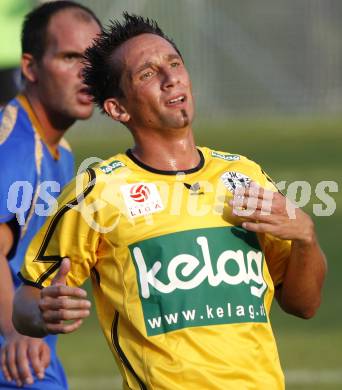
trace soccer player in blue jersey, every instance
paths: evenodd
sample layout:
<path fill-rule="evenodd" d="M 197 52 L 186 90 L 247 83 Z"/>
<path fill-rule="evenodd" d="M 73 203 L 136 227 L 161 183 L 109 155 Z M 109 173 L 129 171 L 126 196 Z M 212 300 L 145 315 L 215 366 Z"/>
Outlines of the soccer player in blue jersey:
<path fill-rule="evenodd" d="M 49 336 L 43 340 L 23 336 L 16 332 L 12 324 L 12 306 L 14 290 L 19 284 L 17 273 L 21 266 L 27 246 L 53 207 L 53 202 L 65 184 L 72 178 L 74 171 L 74 160 L 70 149 L 63 137 L 66 130 L 78 119 L 88 119 L 94 110 L 92 100 L 87 94 L 81 78 L 81 60 L 86 49 L 101 30 L 101 23 L 90 9 L 71 1 L 57 1 L 43 4 L 29 13 L 24 22 L 22 32 L 22 73 L 25 79 L 25 86 L 23 93 L 10 102 L 0 113 L 0 163 L 1 169 L 0 192 L 0 353 L 1 360 L 0 381 L 0 389 L 10 389 L 20 387 L 33 389 L 56 390 L 67 389 L 67 383 L 63 369 L 56 355 L 56 336 Z"/>

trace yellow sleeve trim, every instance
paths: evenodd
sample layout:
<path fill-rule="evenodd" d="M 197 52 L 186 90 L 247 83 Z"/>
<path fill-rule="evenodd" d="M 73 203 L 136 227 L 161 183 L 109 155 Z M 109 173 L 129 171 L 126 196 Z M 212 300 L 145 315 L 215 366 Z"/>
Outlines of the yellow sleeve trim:
<path fill-rule="evenodd" d="M 13 130 L 17 120 L 18 111 L 18 107 L 10 105 L 8 105 L 4 108 L 2 120 L 0 126 L 0 145 L 4 143 L 8 137 L 9 137 Z"/>

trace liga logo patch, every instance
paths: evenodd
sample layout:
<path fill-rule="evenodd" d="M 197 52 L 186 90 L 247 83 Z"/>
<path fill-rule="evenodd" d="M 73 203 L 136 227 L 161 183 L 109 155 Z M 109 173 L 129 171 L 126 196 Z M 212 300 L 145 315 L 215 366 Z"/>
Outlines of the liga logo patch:
<path fill-rule="evenodd" d="M 224 185 L 228 190 L 234 194 L 237 188 L 248 188 L 250 184 L 251 180 L 249 177 L 239 172 L 231 171 L 226 171 L 221 177 L 221 179 Z"/>
<path fill-rule="evenodd" d="M 150 191 L 148 187 L 144 184 L 139 184 L 132 187 L 131 186 L 130 193 L 130 197 L 136 202 L 140 203 L 144 202 L 148 200 L 150 196 Z"/>
<path fill-rule="evenodd" d="M 128 214 L 131 218 L 135 218 L 141 216 L 149 215 L 153 213 L 162 211 L 164 208 L 158 189 L 154 183 L 135 183 L 121 186 L 120 189 L 123 195 L 124 201 L 127 208 Z"/>

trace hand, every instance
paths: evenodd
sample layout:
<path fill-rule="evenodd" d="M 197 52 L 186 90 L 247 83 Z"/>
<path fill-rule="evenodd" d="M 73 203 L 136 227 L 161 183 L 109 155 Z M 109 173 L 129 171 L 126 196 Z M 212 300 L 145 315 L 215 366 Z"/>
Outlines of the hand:
<path fill-rule="evenodd" d="M 24 384 L 33 384 L 34 380 L 30 366 L 30 364 L 34 372 L 39 379 L 43 379 L 45 371 L 50 362 L 50 350 L 48 345 L 41 339 L 24 336 L 14 330 L 9 334 L 4 336 L 4 343 L 1 348 L 0 352 L 1 366 L 5 379 L 9 381 L 15 380 L 18 387 L 20 387 Z"/>
<path fill-rule="evenodd" d="M 74 331 L 80 327 L 84 318 L 89 317 L 91 303 L 89 300 L 85 299 L 87 294 L 85 290 L 78 288 L 70 287 L 66 285 L 66 277 L 70 269 L 70 260 L 65 257 L 62 262 L 57 274 L 52 281 L 50 286 L 42 289 L 39 305 L 46 332 L 54 334 L 61 333 L 69 333 Z"/>
<path fill-rule="evenodd" d="M 248 230 L 260 233 L 268 233 L 280 239 L 287 240 L 295 240 L 304 245 L 310 245 L 314 238 L 314 229 L 312 220 L 307 214 L 297 207 L 288 199 L 278 192 L 274 192 L 263 188 L 254 182 L 247 188 L 235 190 L 234 199 L 228 203 L 233 207 L 233 215 L 241 217 L 246 221 L 242 222 L 242 227 Z"/>

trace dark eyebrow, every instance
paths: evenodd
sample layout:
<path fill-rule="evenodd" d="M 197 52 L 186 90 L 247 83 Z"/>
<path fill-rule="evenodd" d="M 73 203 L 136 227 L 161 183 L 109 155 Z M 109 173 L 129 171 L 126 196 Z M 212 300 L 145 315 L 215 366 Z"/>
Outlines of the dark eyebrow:
<path fill-rule="evenodd" d="M 178 59 L 181 60 L 181 57 L 177 54 L 169 54 L 167 57 L 168 60 L 170 61 L 174 59 Z"/>
<path fill-rule="evenodd" d="M 153 63 L 151 62 L 145 62 L 144 64 L 138 67 L 136 71 L 133 72 L 133 74 L 135 74 L 139 73 L 143 70 L 149 68 L 153 66 Z"/>
<path fill-rule="evenodd" d="M 59 52 L 59 55 L 62 56 L 68 56 L 66 55 L 80 58 L 83 58 L 83 54 L 79 52 L 74 51 L 70 51 L 67 50 Z"/>
<path fill-rule="evenodd" d="M 144 70 L 148 68 L 153 67 L 153 63 L 149 61 L 146 62 L 137 68 L 137 70 L 131 73 L 131 76 L 135 74 L 137 74 Z M 177 54 L 171 54 L 167 55 L 167 61 L 173 61 L 171 60 L 177 59 L 181 60 L 181 57 Z"/>

